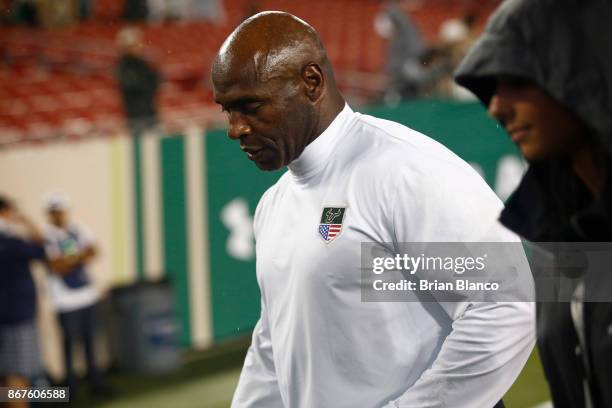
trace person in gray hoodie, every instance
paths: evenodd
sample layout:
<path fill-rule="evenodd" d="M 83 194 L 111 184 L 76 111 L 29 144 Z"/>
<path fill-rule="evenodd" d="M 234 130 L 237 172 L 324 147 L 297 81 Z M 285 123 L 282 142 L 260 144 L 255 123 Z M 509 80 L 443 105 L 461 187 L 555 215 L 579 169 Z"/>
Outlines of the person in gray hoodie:
<path fill-rule="evenodd" d="M 456 82 L 472 91 L 504 127 L 529 164 L 529 168 L 500 216 L 500 221 L 527 240 L 535 242 L 612 242 L 612 52 L 612 2 L 608 0 L 505 0 L 491 17 L 483 34 L 467 54 L 455 73 Z M 612 304 L 604 302 L 589 302 L 597 292 L 612 286 L 612 276 L 589 273 L 578 279 L 571 301 L 538 302 L 537 315 L 539 350 L 555 407 L 612 407 Z M 549 288 L 537 287 L 537 294 Z"/>

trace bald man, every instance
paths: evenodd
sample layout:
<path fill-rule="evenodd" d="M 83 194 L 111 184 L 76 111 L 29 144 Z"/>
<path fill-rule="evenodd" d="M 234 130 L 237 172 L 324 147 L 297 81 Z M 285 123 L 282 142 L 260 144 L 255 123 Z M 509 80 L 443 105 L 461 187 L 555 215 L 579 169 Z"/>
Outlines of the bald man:
<path fill-rule="evenodd" d="M 262 171 L 288 167 L 288 171 L 262 197 L 255 214 L 257 277 L 262 296 L 261 311 L 232 404 L 233 408 L 444 407 L 489 408 L 497 403 L 519 374 L 533 346 L 533 305 L 528 303 L 481 303 L 361 302 L 361 242 L 375 242 L 393 252 L 401 242 L 463 241 L 516 241 L 516 237 L 494 223 L 503 205 L 472 168 L 440 144 L 402 125 L 356 113 L 346 104 L 336 86 L 331 66 L 316 31 L 297 17 L 281 12 L 264 12 L 247 19 L 226 39 L 215 59 L 212 70 L 215 100 L 229 116 L 229 136 Z"/>

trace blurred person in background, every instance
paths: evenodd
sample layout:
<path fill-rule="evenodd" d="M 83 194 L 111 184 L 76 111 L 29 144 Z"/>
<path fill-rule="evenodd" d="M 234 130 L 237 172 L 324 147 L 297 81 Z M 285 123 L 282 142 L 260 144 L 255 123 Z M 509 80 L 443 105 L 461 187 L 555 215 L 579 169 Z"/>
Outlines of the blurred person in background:
<path fill-rule="evenodd" d="M 226 14 L 221 0 L 148 0 L 149 20 L 155 22 L 160 22 L 174 20 L 186 21 L 193 20 L 207 21 L 213 24 L 220 25 L 226 21 Z"/>
<path fill-rule="evenodd" d="M 25 388 L 43 372 L 39 348 L 36 321 L 36 291 L 30 268 L 30 262 L 34 260 L 45 261 L 45 253 L 43 245 L 43 236 L 37 227 L 24 215 L 16 207 L 7 197 L 0 195 L 0 360 L 0 385 L 12 388 Z M 14 407 L 27 407 L 29 403 L 21 401 L 7 404 Z"/>
<path fill-rule="evenodd" d="M 188 19 L 201 19 L 217 25 L 222 25 L 226 23 L 227 17 L 223 2 L 220 0 L 187 0 L 192 6 L 191 10 L 193 14 L 185 17 Z"/>
<path fill-rule="evenodd" d="M 37 1 L 33 0 L 15 0 L 13 4 L 15 16 L 15 21 L 18 23 L 23 23 L 30 26 L 35 27 L 40 25 L 40 6 Z"/>
<path fill-rule="evenodd" d="M 502 4 L 490 19 L 484 33 L 467 55 L 455 74 L 457 82 L 472 91 L 489 109 L 489 113 L 501 123 L 530 165 L 519 186 L 510 199 L 500 219 L 503 224 L 528 240 L 535 242 L 612 242 L 612 47 L 612 2 L 603 0 L 584 1 L 560 0 L 508 0 Z M 555 407 L 612 407 L 612 341 L 612 303 L 588 302 L 612 284 L 612 276 L 588 274 L 579 279 L 570 302 L 539 302 L 537 308 L 538 342 L 542 361 Z"/>
<path fill-rule="evenodd" d="M 385 96 L 385 101 L 390 104 L 397 104 L 400 100 L 413 98 L 418 95 L 423 82 L 426 81 L 427 75 L 421 60 L 425 51 L 425 46 L 420 32 L 404 8 L 411 3 L 403 0 L 389 0 L 383 10 L 376 17 L 374 24 L 379 35 L 389 40 L 387 56 L 387 71 L 390 77 L 390 81 Z"/>
<path fill-rule="evenodd" d="M 67 198 L 60 194 L 53 194 L 47 198 L 45 206 L 49 222 L 45 231 L 45 242 L 47 254 L 53 263 L 49 268 L 48 284 L 51 301 L 57 313 L 63 338 L 64 365 L 67 385 L 70 389 L 72 395 L 76 395 L 77 381 L 73 361 L 73 352 L 77 343 L 82 342 L 84 348 L 88 379 L 93 394 L 105 394 L 108 390 L 96 363 L 95 340 L 97 322 L 96 317 L 96 305 L 101 295 L 93 284 L 88 273 L 88 266 L 96 256 L 97 250 L 91 235 L 84 227 L 69 220 Z"/>
<path fill-rule="evenodd" d="M 125 0 L 124 5 L 123 15 L 126 20 L 132 22 L 145 21 L 149 14 L 149 3 L 153 0 Z"/>
<path fill-rule="evenodd" d="M 79 11 L 79 16 L 81 21 L 86 21 L 90 18 L 94 5 L 95 7 L 94 0 L 80 0 L 78 1 Z"/>
<path fill-rule="evenodd" d="M 438 34 L 439 47 L 449 48 L 454 65 L 458 65 L 472 43 L 468 41 L 471 36 L 470 34 L 473 30 L 476 15 L 469 13 L 462 18 L 450 18 L 444 21 L 440 27 Z"/>
<path fill-rule="evenodd" d="M 118 43 L 121 53 L 116 69 L 115 75 L 118 82 L 129 127 L 133 136 L 137 136 L 143 131 L 154 127 L 157 123 L 157 117 L 156 96 L 160 81 L 159 73 L 144 56 L 144 49 L 141 30 L 131 27 L 120 31 L 118 35 Z"/>
<path fill-rule="evenodd" d="M 437 49 L 443 56 L 444 60 L 444 66 L 436 84 L 436 95 L 457 100 L 474 100 L 474 95 L 464 88 L 457 85 L 454 80 L 453 76 L 455 70 L 477 37 L 476 30 L 476 14 L 469 12 L 464 15 L 463 18 L 450 18 L 443 22 L 439 30 Z"/>
<path fill-rule="evenodd" d="M 5 25 L 9 25 L 13 23 L 14 17 L 14 4 L 15 0 L 0 0 L 0 24 Z"/>

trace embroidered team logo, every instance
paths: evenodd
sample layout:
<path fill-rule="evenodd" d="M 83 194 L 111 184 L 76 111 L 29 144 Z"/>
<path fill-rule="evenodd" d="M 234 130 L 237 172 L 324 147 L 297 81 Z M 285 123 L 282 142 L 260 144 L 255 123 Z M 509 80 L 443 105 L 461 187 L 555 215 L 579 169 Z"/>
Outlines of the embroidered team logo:
<path fill-rule="evenodd" d="M 325 207 L 323 210 L 321 220 L 319 226 L 319 234 L 325 242 L 330 242 L 336 238 L 340 234 L 342 227 L 343 219 L 345 214 L 346 208 L 344 207 Z"/>

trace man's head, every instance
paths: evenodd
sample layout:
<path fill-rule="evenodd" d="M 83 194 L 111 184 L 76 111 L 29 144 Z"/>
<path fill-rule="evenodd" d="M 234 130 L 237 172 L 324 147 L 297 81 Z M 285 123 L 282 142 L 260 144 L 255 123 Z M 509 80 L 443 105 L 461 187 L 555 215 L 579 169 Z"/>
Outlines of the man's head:
<path fill-rule="evenodd" d="M 46 208 L 48 219 L 51 224 L 60 228 L 64 228 L 67 224 L 68 220 L 67 211 L 69 206 L 67 198 L 62 195 L 58 194 L 52 194 L 47 198 L 46 203 Z"/>
<path fill-rule="evenodd" d="M 139 56 L 144 53 L 142 33 L 138 28 L 134 27 L 128 27 L 121 30 L 117 35 L 117 44 L 119 48 L 123 53 L 131 55 Z"/>
<path fill-rule="evenodd" d="M 7 219 L 11 217 L 11 215 L 14 211 L 14 206 L 10 199 L 4 196 L 0 195 L 0 218 L 4 218 Z"/>
<path fill-rule="evenodd" d="M 247 19 L 230 34 L 221 47 L 213 63 L 212 74 L 215 101 L 227 112 L 229 123 L 228 135 L 231 139 L 240 141 L 240 147 L 261 170 L 275 170 L 287 165 L 299 156 L 307 145 L 323 131 L 345 104 L 336 87 L 331 66 L 319 37 L 313 28 L 295 16 L 280 12 L 264 12 Z"/>
<path fill-rule="evenodd" d="M 516 77 L 508 76 L 498 76 L 495 89 L 488 105 L 489 114 L 499 121 L 505 128 L 513 142 L 517 145 L 525 158 L 529 161 L 538 161 L 567 156 L 576 151 L 583 144 L 587 142 L 588 131 L 584 122 L 573 113 L 550 96 L 539 86 Z"/>

